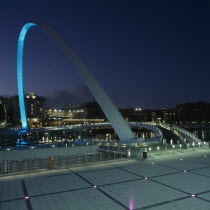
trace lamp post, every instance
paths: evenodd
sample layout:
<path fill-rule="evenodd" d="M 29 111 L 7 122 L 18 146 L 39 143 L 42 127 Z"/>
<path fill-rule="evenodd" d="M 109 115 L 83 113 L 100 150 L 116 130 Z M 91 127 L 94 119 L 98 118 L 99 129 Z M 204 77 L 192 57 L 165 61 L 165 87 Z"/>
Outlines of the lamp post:
<path fill-rule="evenodd" d="M 149 148 L 150 154 L 150 158 L 151 156 L 151 148 Z"/>
<path fill-rule="evenodd" d="M 206 142 L 203 142 L 205 148 L 206 145 Z"/>
<path fill-rule="evenodd" d="M 193 146 L 193 150 L 194 152 L 194 147 L 195 143 L 193 141 L 192 146 Z"/>
<path fill-rule="evenodd" d="M 157 147 L 158 152 L 159 154 L 159 151 L 160 147 Z"/>
<path fill-rule="evenodd" d="M 200 149 L 200 142 L 198 142 L 198 146 Z"/>
<path fill-rule="evenodd" d="M 180 144 L 179 146 L 181 151 L 182 145 Z"/>
<path fill-rule="evenodd" d="M 173 153 L 174 155 L 174 151 L 175 145 L 172 145 L 173 149 Z"/>

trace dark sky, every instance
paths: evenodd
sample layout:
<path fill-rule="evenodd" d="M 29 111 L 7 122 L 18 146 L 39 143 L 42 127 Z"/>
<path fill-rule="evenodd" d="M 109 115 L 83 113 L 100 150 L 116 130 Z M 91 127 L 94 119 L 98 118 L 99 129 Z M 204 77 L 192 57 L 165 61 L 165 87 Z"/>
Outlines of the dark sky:
<path fill-rule="evenodd" d="M 26 23 L 34 20 L 49 24 L 67 40 L 85 61 L 91 70 L 119 106 L 137 106 L 147 108 L 173 107 L 178 103 L 203 100 L 210 103 L 210 1 L 166 0 L 78 0 L 58 1 L 49 0 L 23 1 L 19 0 L 13 1 L 1 0 L 0 7 L 0 73 L 0 95 L 17 95 L 16 74 L 16 49 L 18 36 L 22 26 Z M 74 104 L 83 101 L 87 101 L 90 97 L 77 74 L 56 47 L 46 35 L 37 28 L 33 28 L 29 33 L 26 41 L 24 58 L 25 84 L 25 92 L 33 91 L 39 95 L 46 95 L 53 106 L 59 106 L 64 103 Z"/>

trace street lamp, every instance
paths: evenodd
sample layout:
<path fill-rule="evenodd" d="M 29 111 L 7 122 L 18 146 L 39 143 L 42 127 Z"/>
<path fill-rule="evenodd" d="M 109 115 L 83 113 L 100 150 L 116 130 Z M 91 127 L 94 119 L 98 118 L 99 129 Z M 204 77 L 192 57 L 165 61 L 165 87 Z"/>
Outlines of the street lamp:
<path fill-rule="evenodd" d="M 173 153 L 174 155 L 174 151 L 175 145 L 172 145 L 173 149 Z"/>
<path fill-rule="evenodd" d="M 193 146 L 193 150 L 194 152 L 194 147 L 195 143 L 193 141 L 192 146 Z"/>
<path fill-rule="evenodd" d="M 149 148 L 150 154 L 151 157 L 151 148 Z"/>
<path fill-rule="evenodd" d="M 198 142 L 198 145 L 200 149 L 200 142 Z"/>
<path fill-rule="evenodd" d="M 161 147 L 157 147 L 158 153 L 160 148 Z"/>
<path fill-rule="evenodd" d="M 180 145 L 180 151 L 182 146 L 180 143 L 179 147 Z"/>

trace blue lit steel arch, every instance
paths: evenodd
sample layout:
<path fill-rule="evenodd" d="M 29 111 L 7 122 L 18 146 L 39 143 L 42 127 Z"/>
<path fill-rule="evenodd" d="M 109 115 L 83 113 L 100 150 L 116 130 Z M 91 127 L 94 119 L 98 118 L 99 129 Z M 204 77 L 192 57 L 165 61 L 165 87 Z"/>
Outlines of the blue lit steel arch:
<path fill-rule="evenodd" d="M 27 31 L 33 26 L 38 25 L 43 31 L 47 32 L 50 36 L 56 43 L 61 49 L 65 55 L 73 65 L 80 75 L 82 77 L 83 81 L 89 89 L 102 109 L 107 118 L 121 141 L 127 141 L 136 139 L 133 133 L 118 110 L 100 84 L 93 75 L 90 71 L 86 65 L 81 59 L 70 45 L 57 33 L 51 28 L 47 25 L 42 23 L 26 23 L 23 27 L 20 33 L 18 42 L 17 59 L 17 73 L 18 91 L 20 107 L 21 118 L 22 124 L 22 129 L 28 129 L 25 107 L 24 95 L 23 76 L 23 55 L 24 41 Z"/>
<path fill-rule="evenodd" d="M 32 23 L 28 23 L 24 25 L 20 33 L 18 41 L 17 54 L 17 78 L 18 90 L 19 102 L 21 119 L 22 125 L 22 129 L 27 131 L 28 127 L 26 115 L 25 105 L 24 92 L 23 75 L 23 56 L 24 42 L 27 31 L 33 26 L 37 24 Z"/>

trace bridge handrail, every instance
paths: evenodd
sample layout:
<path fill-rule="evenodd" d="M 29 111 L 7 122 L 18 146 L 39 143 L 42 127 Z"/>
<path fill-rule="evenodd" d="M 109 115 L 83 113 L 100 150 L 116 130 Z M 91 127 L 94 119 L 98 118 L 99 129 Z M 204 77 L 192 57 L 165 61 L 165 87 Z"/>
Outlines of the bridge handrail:
<path fill-rule="evenodd" d="M 195 140 L 197 142 L 201 142 L 201 140 L 193 134 L 190 132 L 178 126 L 174 125 L 172 127 L 177 130 L 185 134 L 186 135 L 190 136 L 190 137 L 194 139 L 192 140 Z"/>
<path fill-rule="evenodd" d="M 196 142 L 201 142 L 201 140 L 195 136 L 195 135 L 188 131 L 176 125 L 170 125 L 166 123 L 161 123 L 159 124 L 163 127 L 168 127 L 171 131 L 172 129 L 177 131 L 181 133 L 182 135 L 182 133 L 190 137 Z M 186 141 L 185 137 L 184 139 L 184 143 Z"/>

